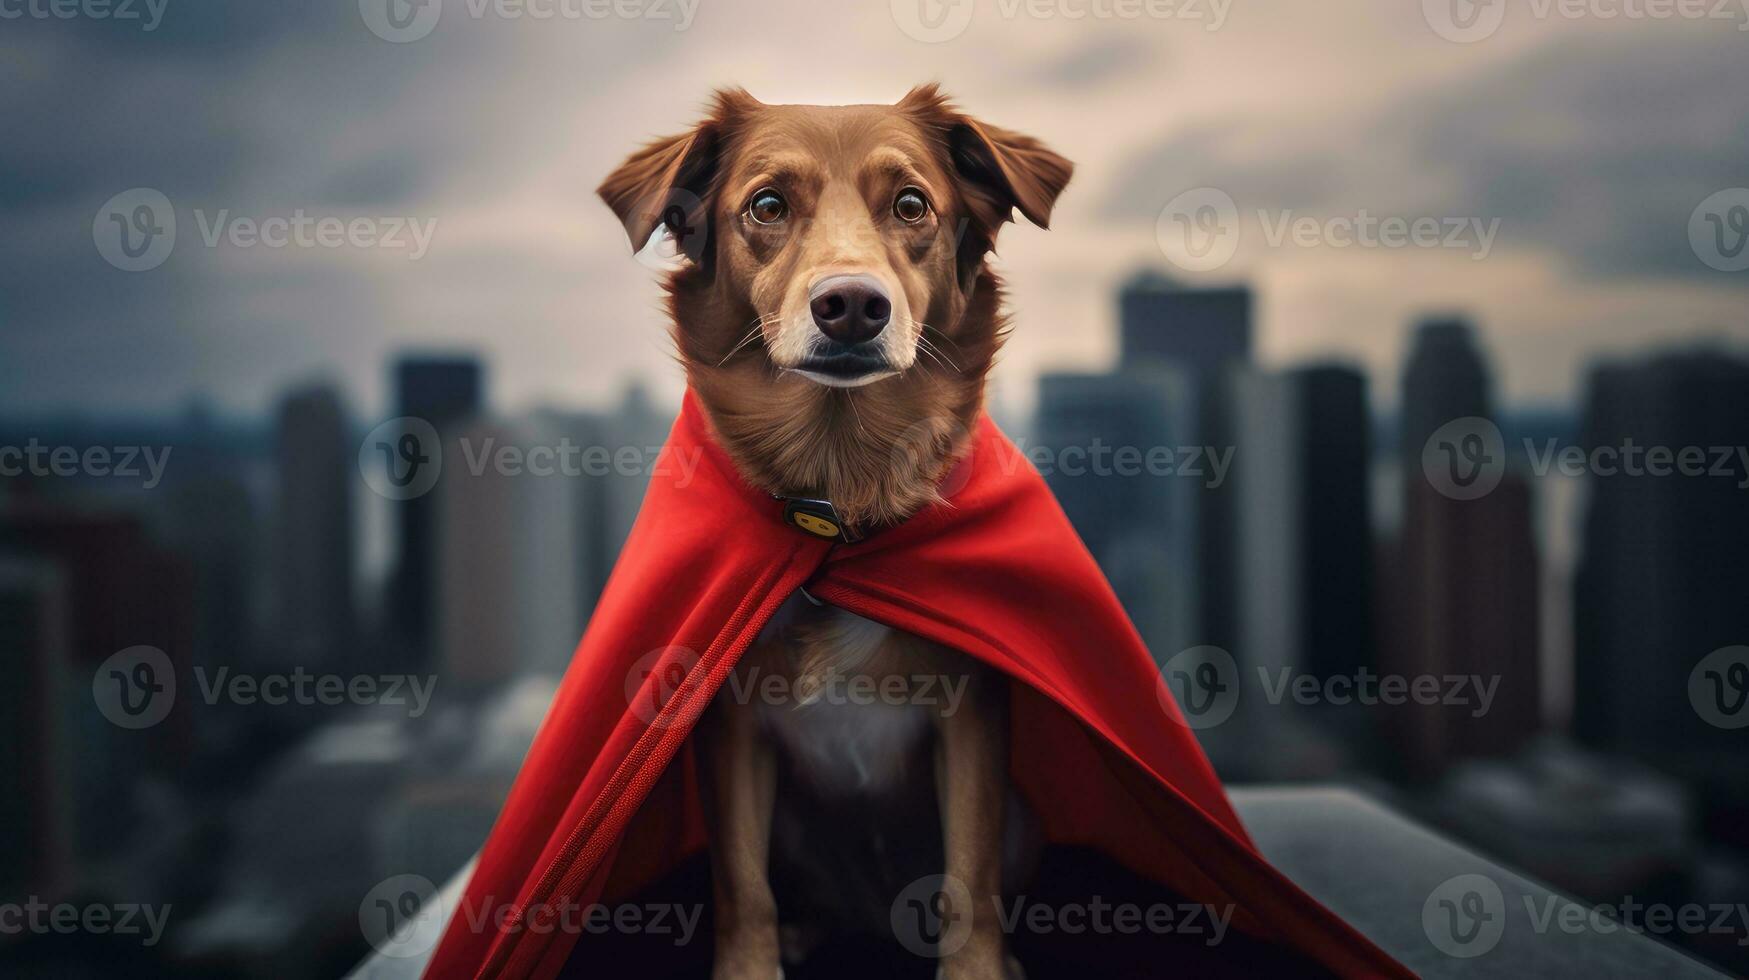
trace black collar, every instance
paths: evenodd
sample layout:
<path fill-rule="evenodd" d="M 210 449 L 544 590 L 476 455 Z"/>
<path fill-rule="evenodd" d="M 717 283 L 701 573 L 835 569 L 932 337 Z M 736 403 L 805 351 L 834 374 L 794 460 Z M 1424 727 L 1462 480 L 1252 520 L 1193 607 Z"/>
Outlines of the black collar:
<path fill-rule="evenodd" d="M 833 503 L 825 499 L 772 494 L 774 498 L 784 502 L 783 522 L 814 537 L 852 544 L 862 540 L 865 535 L 842 519 Z"/>

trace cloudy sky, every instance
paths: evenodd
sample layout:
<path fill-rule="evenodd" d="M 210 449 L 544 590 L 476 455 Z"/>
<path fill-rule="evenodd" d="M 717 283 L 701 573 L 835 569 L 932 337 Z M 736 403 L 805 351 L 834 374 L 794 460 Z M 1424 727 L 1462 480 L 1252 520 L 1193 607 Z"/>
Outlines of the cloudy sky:
<path fill-rule="evenodd" d="M 307 4 L 128 0 L 134 21 L 89 15 L 111 7 L 82 0 L 62 19 L 42 0 L 0 0 L 0 411 L 168 411 L 198 395 L 234 412 L 264 410 L 285 385 L 327 375 L 341 381 L 361 416 L 384 410 L 386 360 L 406 347 L 477 349 L 489 359 L 498 407 L 608 403 L 634 375 L 677 394 L 652 274 L 630 256 L 618 225 L 591 190 L 639 142 L 688 126 L 712 86 L 739 83 L 767 102 L 891 102 L 918 81 L 939 80 L 972 114 L 1040 136 L 1079 165 L 1049 232 L 1015 226 L 1000 244 L 1017 311 L 1017 331 L 998 375 L 1003 400 L 1024 407 L 1040 369 L 1107 366 L 1114 350 L 1113 287 L 1137 267 L 1161 267 L 1192 281 L 1249 281 L 1258 289 L 1258 353 L 1270 365 L 1337 356 L 1365 365 L 1382 404 L 1393 402 L 1406 325 L 1425 310 L 1467 310 L 1482 326 L 1507 399 L 1534 403 L 1572 398 L 1595 357 L 1699 338 L 1749 347 L 1749 271 L 1730 271 L 1749 212 L 1749 140 L 1749 0 L 1392 0 L 1315 4 L 1220 0 L 869 0 L 865 2 L 660 0 L 316 0 Z M 120 227 L 105 209 L 119 192 L 159 191 L 175 213 L 175 243 L 154 269 L 126 272 L 105 258 L 141 199 L 125 196 Z M 1211 202 L 1232 204 L 1231 258 L 1212 269 L 1175 247 Z M 298 217 L 381 236 L 274 248 L 250 241 L 249 223 Z M 1394 247 L 1364 233 L 1419 220 L 1438 234 Z"/>

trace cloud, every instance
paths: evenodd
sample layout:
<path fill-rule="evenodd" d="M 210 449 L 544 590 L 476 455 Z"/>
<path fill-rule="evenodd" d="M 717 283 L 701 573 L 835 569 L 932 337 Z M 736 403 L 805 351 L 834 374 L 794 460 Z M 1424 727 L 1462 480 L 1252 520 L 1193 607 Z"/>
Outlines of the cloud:
<path fill-rule="evenodd" d="M 1247 209 L 1290 209 L 1312 215 L 1351 214 L 1363 208 L 1376 215 L 1499 218 L 1501 247 L 1549 252 L 1587 276 L 1677 276 L 1718 281 L 1718 275 L 1697 261 L 1686 240 L 1688 216 L 1713 191 L 1744 184 L 1749 103 L 1732 95 L 1749 89 L 1749 59 L 1735 33 L 1699 37 L 1662 34 L 1576 36 L 1557 40 L 1500 66 L 1492 65 L 1429 90 L 1402 93 L 1384 107 L 1353 118 L 1335 113 L 1315 119 L 1242 118 L 1175 133 L 1136 155 L 1102 198 L 1101 214 L 1115 221 L 1153 221 L 1162 205 L 1181 189 L 1218 186 Z"/>

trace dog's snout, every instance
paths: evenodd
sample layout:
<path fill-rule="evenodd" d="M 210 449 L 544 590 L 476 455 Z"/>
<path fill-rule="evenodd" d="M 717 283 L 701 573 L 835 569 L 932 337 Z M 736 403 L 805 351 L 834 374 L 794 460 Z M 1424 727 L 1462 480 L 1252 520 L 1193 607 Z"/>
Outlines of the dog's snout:
<path fill-rule="evenodd" d="M 815 325 L 830 339 L 846 345 L 852 345 L 870 340 L 879 335 L 890 320 L 892 306 L 890 297 L 878 281 L 867 275 L 830 276 L 815 284 L 810 291 L 810 308 Z"/>

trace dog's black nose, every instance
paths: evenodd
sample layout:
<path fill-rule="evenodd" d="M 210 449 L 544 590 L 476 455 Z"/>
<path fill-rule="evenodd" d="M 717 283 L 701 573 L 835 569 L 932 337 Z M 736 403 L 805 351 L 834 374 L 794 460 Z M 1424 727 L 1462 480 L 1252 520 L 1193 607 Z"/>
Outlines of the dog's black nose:
<path fill-rule="evenodd" d="M 831 276 L 815 284 L 810 293 L 810 307 L 815 325 L 829 338 L 847 346 L 868 341 L 879 335 L 889 321 L 891 314 L 891 302 L 884 288 L 874 278 L 864 275 Z"/>

